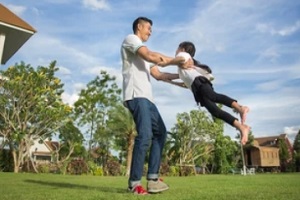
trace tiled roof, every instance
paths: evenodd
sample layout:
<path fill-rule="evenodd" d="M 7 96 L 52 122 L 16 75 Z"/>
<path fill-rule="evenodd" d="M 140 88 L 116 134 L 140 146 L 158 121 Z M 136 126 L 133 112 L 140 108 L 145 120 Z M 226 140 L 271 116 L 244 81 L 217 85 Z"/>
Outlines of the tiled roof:
<path fill-rule="evenodd" d="M 16 26 L 16 27 L 31 31 L 35 33 L 36 31 L 35 29 L 26 22 L 19 17 L 13 13 L 8 9 L 0 3 L 0 22 L 14 26 Z"/>
<path fill-rule="evenodd" d="M 277 146 L 277 142 L 278 138 L 283 139 L 287 138 L 286 137 L 286 134 L 279 134 L 281 135 L 274 136 L 264 137 L 254 138 L 254 140 L 256 140 L 258 142 L 259 146 L 264 146 L 275 147 Z"/>
<path fill-rule="evenodd" d="M 45 141 L 45 142 L 47 146 L 47 147 L 51 148 L 48 150 L 53 151 L 54 151 L 58 149 L 59 147 L 59 142 L 51 141 Z"/>

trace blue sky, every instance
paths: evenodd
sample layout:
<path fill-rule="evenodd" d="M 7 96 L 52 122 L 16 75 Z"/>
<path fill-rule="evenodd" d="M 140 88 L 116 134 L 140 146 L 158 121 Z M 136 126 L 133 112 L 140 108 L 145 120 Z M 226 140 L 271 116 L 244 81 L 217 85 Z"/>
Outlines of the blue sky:
<path fill-rule="evenodd" d="M 153 32 L 147 44 L 150 49 L 173 57 L 179 43 L 183 41 L 192 41 L 196 46 L 197 50 L 195 58 L 208 65 L 212 68 L 215 78 L 214 85 L 215 91 L 228 95 L 236 99 L 241 103 L 250 107 L 247 123 L 252 127 L 252 131 L 255 137 L 271 136 L 286 133 L 292 141 L 300 128 L 300 1 L 272 0 L 268 1 L 254 0 L 185 0 L 174 0 L 170 1 L 162 0 L 49 0 L 38 1 L 34 0 L 2 0 L 1 3 L 34 27 L 37 31 L 7 63 L 0 68 L 4 69 L 21 61 L 34 66 L 48 66 L 51 61 L 56 60 L 60 70 L 58 75 L 65 84 L 63 98 L 65 102 L 71 105 L 77 100 L 80 90 L 102 70 L 108 71 L 112 75 L 116 75 L 120 88 L 122 79 L 121 72 L 120 46 L 125 36 L 132 33 L 132 21 L 139 16 L 145 16 L 153 20 Z M 168 129 L 174 127 L 177 113 L 188 112 L 193 109 L 198 109 L 190 91 L 152 79 L 155 100 Z M 234 138 L 237 133 L 235 129 L 226 124 L 224 133 Z M 176 66 L 169 66 L 161 71 L 176 72 Z"/>

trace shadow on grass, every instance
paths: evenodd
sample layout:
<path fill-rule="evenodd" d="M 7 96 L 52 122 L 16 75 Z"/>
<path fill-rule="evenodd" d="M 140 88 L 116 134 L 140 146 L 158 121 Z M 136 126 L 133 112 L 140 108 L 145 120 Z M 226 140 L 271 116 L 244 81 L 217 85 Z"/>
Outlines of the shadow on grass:
<path fill-rule="evenodd" d="M 126 189 L 122 188 L 117 188 L 101 186 L 90 186 L 75 184 L 70 183 L 54 182 L 37 180 L 33 180 L 27 179 L 29 180 L 24 180 L 24 182 L 36 184 L 48 186 L 60 188 L 77 189 L 95 190 L 103 192 L 114 193 L 128 193 Z"/>

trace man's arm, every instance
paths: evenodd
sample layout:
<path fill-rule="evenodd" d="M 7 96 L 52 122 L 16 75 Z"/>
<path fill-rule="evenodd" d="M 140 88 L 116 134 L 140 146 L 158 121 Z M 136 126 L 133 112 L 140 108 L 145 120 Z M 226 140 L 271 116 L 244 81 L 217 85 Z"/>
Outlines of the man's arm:
<path fill-rule="evenodd" d="M 160 70 L 159 70 L 157 65 L 155 65 L 150 68 L 150 73 L 152 76 L 154 78 L 159 81 L 160 80 L 164 81 L 169 80 L 179 79 L 179 74 L 170 73 L 164 72 L 160 72 Z"/>
<path fill-rule="evenodd" d="M 157 65 L 154 65 L 152 68 L 151 66 L 150 73 L 156 80 L 160 81 L 160 80 L 171 84 L 185 88 L 187 88 L 185 84 L 182 82 L 174 81 L 174 79 L 179 79 L 179 74 L 168 73 L 164 72 L 160 72 Z"/>
<path fill-rule="evenodd" d="M 172 80 L 164 80 L 164 82 L 166 82 L 180 87 L 188 89 L 187 88 L 187 86 L 183 83 L 185 82 L 180 82 Z"/>
<path fill-rule="evenodd" d="M 161 63 L 165 64 L 170 62 L 172 59 L 173 58 L 164 55 L 160 53 L 151 51 L 145 46 L 141 46 L 137 51 L 137 54 L 143 58 L 145 60 L 151 63 L 158 64 L 156 63 Z"/>
<path fill-rule="evenodd" d="M 185 58 L 181 56 L 178 56 L 168 61 L 167 63 L 163 62 L 159 62 L 158 65 L 164 67 L 170 65 L 176 65 L 181 68 L 183 69 L 187 69 L 195 67 L 194 66 L 193 58 L 192 60 L 191 58 L 186 61 L 185 62 Z"/>
<path fill-rule="evenodd" d="M 174 58 L 166 56 L 160 53 L 151 51 L 145 46 L 141 46 L 137 51 L 137 54 L 143 58 L 145 60 L 151 63 L 157 64 L 160 66 L 164 67 L 170 65 L 177 65 L 182 68 L 185 69 L 187 69 L 193 67 L 194 63 L 192 59 L 189 59 L 186 63 L 184 57 L 178 56 Z"/>

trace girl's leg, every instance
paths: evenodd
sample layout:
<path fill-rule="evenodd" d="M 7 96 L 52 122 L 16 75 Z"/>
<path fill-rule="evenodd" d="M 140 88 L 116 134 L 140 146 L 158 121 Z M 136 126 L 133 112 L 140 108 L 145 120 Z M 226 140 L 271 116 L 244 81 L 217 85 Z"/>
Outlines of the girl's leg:
<path fill-rule="evenodd" d="M 247 106 L 243 106 L 239 104 L 235 101 L 233 101 L 231 105 L 231 107 L 235 109 L 240 115 L 242 125 L 243 124 L 244 124 L 246 120 L 246 115 L 249 111 L 250 110 Z"/>
<path fill-rule="evenodd" d="M 249 109 L 248 107 L 239 105 L 235 100 L 225 95 L 214 92 L 213 88 L 207 85 L 205 85 L 205 86 L 201 88 L 202 100 L 202 104 L 214 117 L 222 119 L 224 121 L 234 127 L 238 129 L 241 135 L 241 143 L 244 145 L 248 140 L 248 136 L 250 129 L 250 127 L 244 124 L 243 123 L 245 120 L 245 116 Z M 242 119 L 242 123 L 239 122 L 238 120 L 228 113 L 220 109 L 216 104 L 216 103 L 220 103 L 229 107 L 231 107 L 237 110 L 240 114 Z"/>
<path fill-rule="evenodd" d="M 241 124 L 238 120 L 235 120 L 233 124 L 233 126 L 237 128 L 240 132 L 241 136 L 241 144 L 244 145 L 245 145 L 248 140 L 248 135 L 250 131 L 250 127 L 249 126 L 245 124 Z"/>
<path fill-rule="evenodd" d="M 224 105 L 228 107 L 233 108 L 240 114 L 241 122 L 242 124 L 245 123 L 246 118 L 246 114 L 249 112 L 249 108 L 246 106 L 239 105 L 237 101 L 225 95 L 214 92 L 214 96 L 212 96 L 214 101 L 214 102 L 223 104 Z"/>
<path fill-rule="evenodd" d="M 215 117 L 221 119 L 232 126 L 239 130 L 241 137 L 241 142 L 244 146 L 248 140 L 248 136 L 250 129 L 250 128 L 248 125 L 240 123 L 238 120 L 228 113 L 222 110 L 213 102 L 209 99 L 207 98 L 203 98 L 203 106 Z"/>
<path fill-rule="evenodd" d="M 232 126 L 234 126 L 234 121 L 237 120 L 237 119 L 230 114 L 224 111 L 217 106 L 215 102 L 211 101 L 210 99 L 206 97 L 202 97 L 202 106 L 203 106 L 210 112 L 212 116 L 218 118 L 231 125 Z"/>

